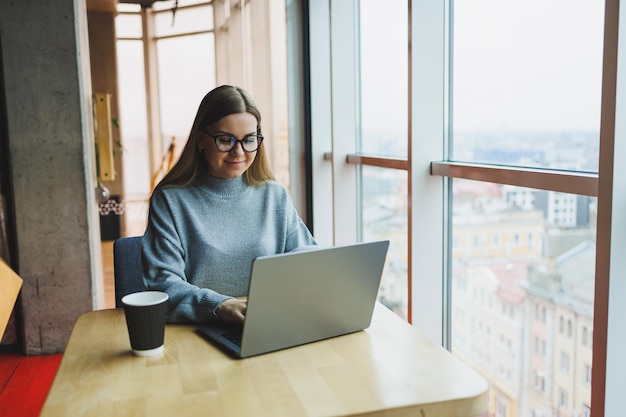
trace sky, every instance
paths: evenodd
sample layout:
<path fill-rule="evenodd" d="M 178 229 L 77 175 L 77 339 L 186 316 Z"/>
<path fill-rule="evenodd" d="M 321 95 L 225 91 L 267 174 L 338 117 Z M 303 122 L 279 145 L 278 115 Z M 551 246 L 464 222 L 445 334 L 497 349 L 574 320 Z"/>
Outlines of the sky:
<path fill-rule="evenodd" d="M 600 0 L 456 0 L 453 6 L 452 84 L 454 129 L 461 131 L 484 130 L 598 130 L 600 120 L 604 3 Z M 407 44 L 406 1 L 387 2 L 383 8 L 376 0 L 361 0 L 361 62 L 363 123 L 375 130 L 386 130 L 390 126 L 406 126 L 407 77 Z"/>
<path fill-rule="evenodd" d="M 498 130 L 558 129 L 598 129 L 600 121 L 604 2 L 597 0 L 527 0 L 514 2 L 505 0 L 458 0 L 454 6 L 454 128 L 461 130 L 481 130 L 487 127 Z"/>

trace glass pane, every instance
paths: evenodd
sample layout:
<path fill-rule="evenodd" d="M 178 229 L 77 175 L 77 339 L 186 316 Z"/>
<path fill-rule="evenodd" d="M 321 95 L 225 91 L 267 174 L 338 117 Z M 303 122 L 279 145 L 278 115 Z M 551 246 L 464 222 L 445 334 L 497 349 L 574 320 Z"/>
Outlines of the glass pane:
<path fill-rule="evenodd" d="M 462 180 L 453 180 L 451 316 L 452 352 L 477 370 L 490 382 L 490 415 L 552 416 L 555 409 L 561 415 L 583 415 L 590 405 L 595 265 L 595 224 L 597 201 L 591 197 Z"/>
<path fill-rule="evenodd" d="M 360 152 L 385 156 L 400 157 L 407 157 L 408 153 L 407 139 L 408 133 L 408 8 L 406 0 L 381 3 L 376 0 L 360 0 L 360 55 L 361 137 Z"/>
<path fill-rule="evenodd" d="M 145 230 L 145 223 L 147 216 L 147 206 L 146 202 L 150 192 L 150 177 L 147 124 L 147 118 L 143 53 L 143 45 L 141 41 L 117 41 L 118 84 L 120 123 L 120 130 L 123 147 L 122 159 L 125 203 L 125 235 L 141 235 Z"/>
<path fill-rule="evenodd" d="M 208 6 L 196 7 L 189 9 L 178 9 L 174 15 L 172 12 L 160 12 L 155 14 L 155 30 L 157 38 L 170 35 L 177 35 L 194 32 L 211 30 L 213 27 L 213 7 Z"/>
<path fill-rule="evenodd" d="M 550 168 L 597 172 L 600 119 L 604 1 L 540 0 L 510 1 L 492 0 L 454 1 L 453 34 L 453 98 L 453 159 L 474 162 Z"/>
<path fill-rule="evenodd" d="M 163 134 L 163 152 L 165 153 L 170 145 L 171 141 L 175 136 L 176 154 L 181 151 L 186 142 L 196 113 L 201 100 L 210 90 L 216 86 L 215 69 L 215 58 L 213 34 L 204 34 L 159 40 L 157 44 L 161 113 L 161 126 Z"/>
<path fill-rule="evenodd" d="M 140 39 L 142 36 L 142 25 L 141 16 L 138 14 L 118 14 L 115 19 L 116 31 L 116 36 L 119 38 L 135 38 Z"/>
<path fill-rule="evenodd" d="M 408 209 L 407 205 L 408 197 L 408 175 L 406 171 L 395 170 L 364 166 L 361 168 L 362 180 L 361 212 L 362 216 L 362 237 L 364 241 L 388 239 L 390 244 L 378 297 L 381 302 L 402 317 L 407 319 L 408 293 Z"/>
<path fill-rule="evenodd" d="M 134 0 L 120 0 L 117 5 L 117 8 L 118 12 L 129 12 L 138 13 L 142 10 L 140 4 L 136 4 L 131 2 Z"/>

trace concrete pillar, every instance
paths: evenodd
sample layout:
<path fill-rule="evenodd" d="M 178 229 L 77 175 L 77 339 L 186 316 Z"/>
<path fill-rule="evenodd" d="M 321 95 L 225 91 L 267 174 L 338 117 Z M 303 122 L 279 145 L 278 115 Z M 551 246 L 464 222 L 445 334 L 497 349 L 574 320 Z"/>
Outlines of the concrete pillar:
<path fill-rule="evenodd" d="M 85 0 L 0 1 L 0 25 L 4 67 L 3 72 L 6 89 L 8 131 L 16 217 L 18 272 L 24 280 L 21 297 L 25 353 L 30 354 L 51 353 L 63 351 L 75 319 L 82 313 L 102 306 L 101 271 L 98 214 L 94 191 L 95 181 L 93 133 L 91 114 L 91 89 Z"/>

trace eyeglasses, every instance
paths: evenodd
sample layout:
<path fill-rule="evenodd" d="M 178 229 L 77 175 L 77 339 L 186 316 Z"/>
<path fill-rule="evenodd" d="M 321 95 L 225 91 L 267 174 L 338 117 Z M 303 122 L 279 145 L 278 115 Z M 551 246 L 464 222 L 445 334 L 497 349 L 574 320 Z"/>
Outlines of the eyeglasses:
<path fill-rule="evenodd" d="M 203 130 L 200 130 L 204 133 L 213 138 L 217 147 L 218 151 L 226 153 L 229 152 L 236 147 L 238 143 L 240 143 L 244 151 L 249 153 L 254 152 L 259 148 L 264 138 L 261 134 L 253 134 L 245 136 L 243 139 L 238 139 L 232 135 L 228 134 L 223 134 L 213 135 Z"/>

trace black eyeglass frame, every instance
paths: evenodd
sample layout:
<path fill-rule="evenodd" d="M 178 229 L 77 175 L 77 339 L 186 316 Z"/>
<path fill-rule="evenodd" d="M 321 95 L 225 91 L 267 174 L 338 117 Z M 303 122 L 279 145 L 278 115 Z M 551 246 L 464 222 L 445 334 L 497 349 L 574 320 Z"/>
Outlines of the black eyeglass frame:
<path fill-rule="evenodd" d="M 258 133 L 254 134 L 250 134 L 241 139 L 237 139 L 234 135 L 230 134 L 222 134 L 214 135 L 202 129 L 198 129 L 213 139 L 214 139 L 215 144 L 218 151 L 225 153 L 232 151 L 240 143 L 243 150 L 248 153 L 256 152 L 259 148 L 264 139 L 264 136 Z M 218 144 L 219 137 L 226 137 L 230 138 L 230 142 L 231 144 L 230 148 L 226 150 L 222 150 Z M 247 139 L 253 136 L 257 138 L 257 145 L 255 149 L 251 150 L 246 149 L 244 142 Z"/>

